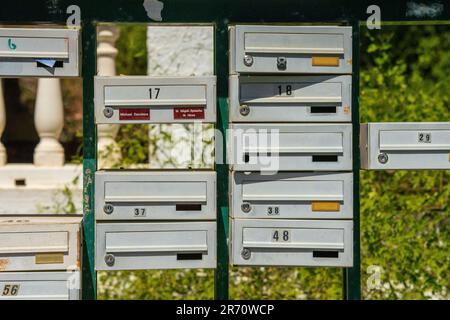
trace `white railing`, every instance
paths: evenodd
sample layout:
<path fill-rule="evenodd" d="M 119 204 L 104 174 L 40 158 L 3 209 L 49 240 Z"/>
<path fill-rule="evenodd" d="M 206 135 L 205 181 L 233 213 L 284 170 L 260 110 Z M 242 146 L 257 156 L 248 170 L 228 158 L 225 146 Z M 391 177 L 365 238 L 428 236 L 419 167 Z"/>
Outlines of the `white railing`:
<path fill-rule="evenodd" d="M 33 163 L 27 164 L 21 164 L 7 163 L 7 150 L 0 141 L 0 214 L 9 215 L 19 215 L 64 213 L 70 205 L 75 204 L 77 213 L 82 213 L 82 166 L 65 162 L 64 149 L 59 140 L 64 123 L 64 108 L 60 80 L 55 78 L 40 78 L 38 81 L 34 117 L 35 126 L 40 139 L 34 151 Z M 117 50 L 114 45 L 118 37 L 118 30 L 111 26 L 101 26 L 98 32 L 98 75 L 115 75 L 115 58 L 117 54 Z M 107 167 L 120 159 L 120 149 L 114 140 L 119 126 L 100 125 L 98 132 L 99 168 Z M 5 128 L 6 122 L 6 111 L 2 88 L 0 84 L 0 139 Z"/>

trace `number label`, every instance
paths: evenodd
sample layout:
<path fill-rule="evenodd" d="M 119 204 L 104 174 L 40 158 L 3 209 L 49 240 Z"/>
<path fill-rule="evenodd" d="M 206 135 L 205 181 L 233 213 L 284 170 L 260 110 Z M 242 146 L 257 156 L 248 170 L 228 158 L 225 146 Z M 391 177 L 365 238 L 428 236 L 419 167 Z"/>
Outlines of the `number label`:
<path fill-rule="evenodd" d="M 158 99 L 160 91 L 160 88 L 154 87 L 156 88 L 149 88 L 149 95 L 150 99 Z"/>
<path fill-rule="evenodd" d="M 292 94 L 292 85 L 279 85 L 277 86 L 278 90 L 278 95 L 281 96 L 291 96 Z"/>
<path fill-rule="evenodd" d="M 20 286 L 19 285 L 9 284 L 5 284 L 2 292 L 2 296 L 16 296 L 18 295 Z"/>
<path fill-rule="evenodd" d="M 431 133 L 421 132 L 419 132 L 418 135 L 418 142 L 421 143 L 431 143 Z"/>
<path fill-rule="evenodd" d="M 144 208 L 135 208 L 134 211 L 134 217 L 145 217 L 146 215 L 146 209 Z"/>
<path fill-rule="evenodd" d="M 290 232 L 289 230 L 273 230 L 272 233 L 272 242 L 290 242 L 291 239 Z"/>
<path fill-rule="evenodd" d="M 280 210 L 279 207 L 270 207 L 270 205 L 267 209 L 267 215 L 271 216 L 274 215 L 278 215 L 280 214 Z"/>

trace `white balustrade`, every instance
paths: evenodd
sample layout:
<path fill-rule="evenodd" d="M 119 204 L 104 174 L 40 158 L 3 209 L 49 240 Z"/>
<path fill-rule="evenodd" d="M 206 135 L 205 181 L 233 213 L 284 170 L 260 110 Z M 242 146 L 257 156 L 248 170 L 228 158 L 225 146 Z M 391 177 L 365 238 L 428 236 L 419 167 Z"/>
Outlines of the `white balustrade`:
<path fill-rule="evenodd" d="M 113 26 L 105 26 L 107 25 L 98 27 L 97 65 L 97 74 L 103 76 L 114 76 L 116 73 L 115 61 L 118 51 L 114 46 L 119 34 L 119 32 L 117 28 Z M 116 142 L 115 138 L 120 127 L 116 125 L 110 125 L 102 124 L 97 126 L 97 134 L 98 138 L 97 142 L 98 154 L 98 168 L 110 168 L 119 162 L 121 158 L 121 152 L 120 148 Z"/>
<path fill-rule="evenodd" d="M 58 167 L 63 166 L 65 161 L 64 150 L 62 146 L 58 140 L 62 130 L 64 121 L 64 112 L 62 95 L 61 90 L 60 80 L 55 78 L 39 78 L 38 83 L 35 110 L 34 114 L 35 126 L 39 136 L 40 140 L 34 151 L 34 164 L 37 166 L 45 166 Z"/>

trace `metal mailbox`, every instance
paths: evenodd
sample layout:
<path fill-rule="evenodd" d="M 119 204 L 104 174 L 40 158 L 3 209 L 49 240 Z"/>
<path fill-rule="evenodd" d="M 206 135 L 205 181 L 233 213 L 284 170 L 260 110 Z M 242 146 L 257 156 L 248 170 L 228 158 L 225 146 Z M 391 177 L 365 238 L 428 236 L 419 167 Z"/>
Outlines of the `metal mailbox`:
<path fill-rule="evenodd" d="M 352 231 L 354 222 L 345 220 L 289 220 L 267 219 L 232 219 L 232 243 L 230 255 L 233 265 L 256 266 L 308 266 L 353 267 L 353 238 Z"/>
<path fill-rule="evenodd" d="M 55 217 L 5 217 L 0 219 L 0 272 L 11 271 L 63 270 L 79 270 L 81 263 L 81 217 L 53 216 Z"/>
<path fill-rule="evenodd" d="M 415 123 L 370 123 L 361 125 L 361 137 L 360 141 L 361 159 L 361 168 L 367 169 L 450 169 L 450 122 L 419 122 Z"/>
<path fill-rule="evenodd" d="M 131 223 L 96 223 L 96 270 L 129 270 L 152 269 L 199 268 L 216 268 L 216 222 L 154 222 L 148 223 L 135 222 Z"/>
<path fill-rule="evenodd" d="M 216 220 L 216 173 L 212 171 L 141 171 L 119 170 L 96 171 L 95 181 L 96 207 L 96 220 L 103 220 Z"/>
<path fill-rule="evenodd" d="M 0 300 L 77 300 L 81 299 L 81 277 L 79 271 L 67 272 L 58 272 L 12 272 L 0 273 Z"/>
<path fill-rule="evenodd" d="M 335 76 L 256 76 L 231 75 L 229 79 L 230 97 L 230 122 L 351 122 L 351 75 Z"/>
<path fill-rule="evenodd" d="M 78 77 L 80 74 L 80 50 L 79 29 L 73 28 L 6 28 L 0 27 L 0 77 L 23 77 L 27 76 L 38 77 Z"/>
<path fill-rule="evenodd" d="M 216 76 L 166 77 L 132 76 L 97 76 L 94 80 L 95 120 L 97 124 L 128 123 L 184 123 L 197 121 L 212 123 L 216 123 Z"/>
<path fill-rule="evenodd" d="M 232 124 L 229 152 L 229 158 L 232 162 L 232 169 L 236 171 L 352 171 L 352 124 Z"/>
<path fill-rule="evenodd" d="M 285 26 L 237 25 L 230 28 L 230 73 L 311 73 L 334 74 L 350 74 L 352 70 L 352 28 L 341 26 Z"/>
<path fill-rule="evenodd" d="M 265 218 L 288 219 L 300 218 L 313 219 L 353 219 L 353 176 L 352 172 L 344 173 L 292 172 L 280 172 L 274 175 L 263 175 L 258 172 L 232 172 L 230 177 L 231 185 L 231 212 L 233 218 Z"/>

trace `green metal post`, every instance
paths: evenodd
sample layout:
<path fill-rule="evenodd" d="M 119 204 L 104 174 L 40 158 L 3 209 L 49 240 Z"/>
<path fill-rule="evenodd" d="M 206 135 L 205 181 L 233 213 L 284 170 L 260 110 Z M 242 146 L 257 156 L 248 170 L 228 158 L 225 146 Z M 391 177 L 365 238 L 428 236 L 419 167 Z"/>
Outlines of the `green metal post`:
<path fill-rule="evenodd" d="M 353 195 L 354 199 L 353 204 L 353 219 L 354 223 L 353 230 L 353 268 L 344 269 L 343 284 L 343 291 L 344 299 L 353 300 L 361 300 L 361 285 L 360 262 L 360 174 L 360 162 L 359 139 L 360 128 L 359 107 L 359 80 L 360 32 L 359 21 L 355 20 L 352 22 L 353 32 L 353 52 L 352 93 L 352 115 L 353 145 Z"/>
<path fill-rule="evenodd" d="M 97 141 L 93 102 L 94 94 L 94 84 L 93 79 L 96 72 L 96 30 L 95 23 L 90 20 L 84 23 L 82 27 L 82 45 L 83 49 L 82 54 L 83 92 L 83 210 L 84 214 L 83 227 L 83 256 L 82 279 L 82 298 L 86 300 L 91 300 L 96 299 L 97 285 L 96 286 L 97 277 L 95 269 L 95 250 L 94 252 L 95 238 L 94 189 L 94 182 L 95 172 L 97 168 Z"/>
<path fill-rule="evenodd" d="M 228 166 L 226 162 L 226 134 L 228 126 L 228 58 L 228 36 L 227 23 L 219 19 L 216 23 L 215 34 L 215 72 L 217 76 L 217 128 L 221 133 L 223 137 L 215 137 L 219 139 L 222 138 L 222 144 L 218 143 L 217 146 L 222 147 L 223 150 L 216 150 L 216 155 L 223 155 L 223 159 L 218 159 L 216 166 L 217 178 L 217 202 L 218 206 L 217 225 L 217 268 L 215 271 L 215 300 L 227 300 L 229 296 L 228 284 L 229 282 L 229 267 L 228 246 L 227 242 L 228 236 L 228 217 L 229 213 L 228 200 Z"/>

